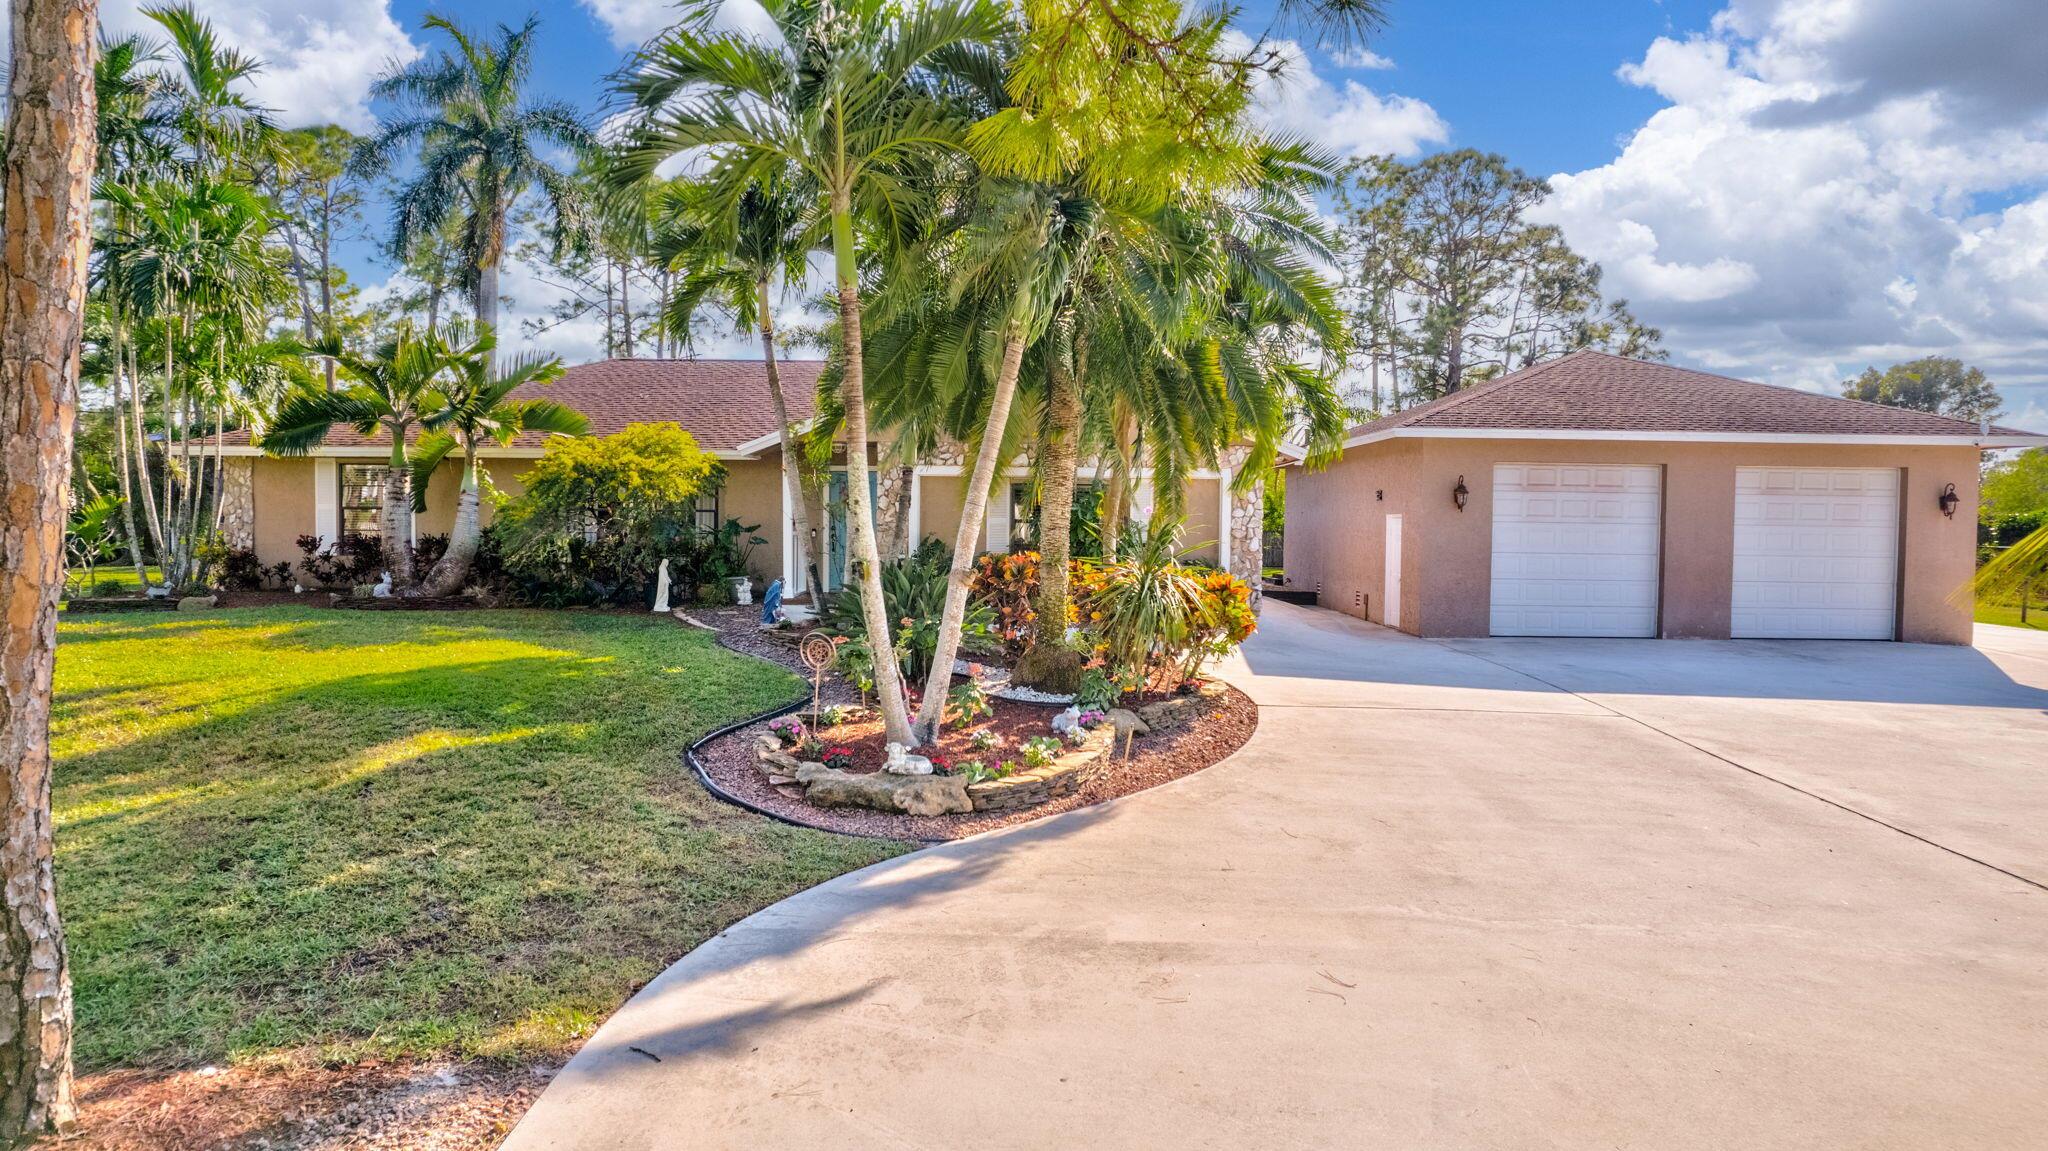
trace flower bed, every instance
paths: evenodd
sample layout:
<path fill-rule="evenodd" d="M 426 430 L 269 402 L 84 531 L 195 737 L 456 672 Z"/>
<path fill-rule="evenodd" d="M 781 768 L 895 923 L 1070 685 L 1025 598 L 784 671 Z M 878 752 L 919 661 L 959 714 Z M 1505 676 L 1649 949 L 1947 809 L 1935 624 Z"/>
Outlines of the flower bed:
<path fill-rule="evenodd" d="M 992 715 L 969 726 L 950 728 L 940 739 L 936 754 L 957 766 L 968 760 L 1018 759 L 1017 769 L 997 779 L 964 783 L 971 810 L 949 809 L 943 814 L 910 814 L 900 810 L 816 806 L 794 774 L 803 761 L 792 757 L 775 772 L 764 771 L 756 750 L 771 721 L 761 721 L 704 743 L 695 754 L 701 774 L 725 797 L 785 820 L 849 834 L 937 842 L 1043 818 L 1156 786 L 1207 767 L 1229 756 L 1249 739 L 1257 724 L 1257 708 L 1246 696 L 1208 680 L 1196 692 L 1128 694 L 1121 701 L 1123 708 L 1163 719 L 1149 734 L 1127 741 L 1106 726 L 1095 736 L 1105 748 L 1087 764 L 1065 758 L 1079 749 L 1060 748 L 1053 764 L 1023 765 L 1021 741 L 1050 734 L 1050 721 L 1062 709 L 994 699 Z M 796 668 L 794 650 L 757 629 L 744 608 L 692 612 L 692 621 L 718 631 L 724 645 Z M 817 751 L 843 746 L 855 757 L 849 780 L 877 771 L 887 751 L 878 720 L 865 713 L 844 723 L 824 725 Z M 853 704 L 859 697 L 834 673 L 826 674 L 825 701 Z M 808 706 L 792 715 L 810 735 Z M 975 746 L 994 737 L 1001 746 Z M 943 786 L 963 783 L 957 775 Z"/>

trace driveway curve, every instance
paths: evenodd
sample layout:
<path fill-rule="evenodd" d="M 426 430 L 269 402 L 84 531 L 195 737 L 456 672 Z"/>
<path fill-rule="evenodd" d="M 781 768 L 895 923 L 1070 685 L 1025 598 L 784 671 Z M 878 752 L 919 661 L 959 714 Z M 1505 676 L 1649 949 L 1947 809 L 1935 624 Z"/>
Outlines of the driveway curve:
<path fill-rule="evenodd" d="M 1415 640 L 1329 613 L 1269 603 L 1259 635 L 1225 672 L 1262 706 L 1258 734 L 1230 761 L 1170 785 L 1024 827 L 929 849 L 829 882 L 758 913 L 686 956 L 625 1005 L 563 1070 L 504 1145 L 511 1151 L 572 1148 L 867 1147 L 2037 1147 L 2048 1115 L 2048 763 L 2048 640 L 2000 628 L 1972 650 L 1889 645 Z"/>

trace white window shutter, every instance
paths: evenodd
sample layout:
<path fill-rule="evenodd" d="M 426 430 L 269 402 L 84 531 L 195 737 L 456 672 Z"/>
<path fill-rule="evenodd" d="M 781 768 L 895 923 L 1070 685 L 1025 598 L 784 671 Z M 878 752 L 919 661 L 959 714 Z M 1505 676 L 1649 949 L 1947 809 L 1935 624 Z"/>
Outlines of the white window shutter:
<path fill-rule="evenodd" d="M 987 551 L 1001 553 L 1008 551 L 1011 532 L 1011 486 L 1007 481 L 998 483 L 989 498 L 985 526 L 985 547 Z"/>

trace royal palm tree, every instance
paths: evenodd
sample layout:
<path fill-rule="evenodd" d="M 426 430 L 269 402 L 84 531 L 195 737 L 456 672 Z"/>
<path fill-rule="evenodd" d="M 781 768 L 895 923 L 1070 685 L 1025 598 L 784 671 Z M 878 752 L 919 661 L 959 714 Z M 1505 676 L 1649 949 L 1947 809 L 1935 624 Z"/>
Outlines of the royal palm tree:
<path fill-rule="evenodd" d="M 816 195 L 801 186 L 801 175 L 789 169 L 745 188 L 731 213 L 714 212 L 703 186 L 685 183 L 666 186 L 656 197 L 655 258 L 685 276 L 670 298 L 661 321 L 671 338 L 688 347 L 702 309 L 713 304 L 725 312 L 738 332 L 756 331 L 762 347 L 767 385 L 780 436 L 783 481 L 795 518 L 796 535 L 805 553 L 810 586 L 822 593 L 823 584 L 818 563 L 815 505 L 825 485 L 794 427 L 780 375 L 774 316 L 775 292 L 803 279 L 810 253 L 819 247 Z"/>
<path fill-rule="evenodd" d="M 459 330 L 451 336 L 458 345 L 449 350 L 447 376 L 423 398 L 421 424 L 427 431 L 416 443 L 411 457 L 413 510 L 424 511 L 431 476 L 451 452 L 461 452 L 462 468 L 456 513 L 446 552 L 422 582 L 420 595 L 448 596 L 463 588 L 481 542 L 479 451 L 485 444 L 509 445 L 524 432 L 577 437 L 588 432 L 588 420 L 580 413 L 551 399 L 511 399 L 512 392 L 528 384 L 552 383 L 564 370 L 559 358 L 528 354 L 500 370 L 493 367 L 496 338 L 486 330 L 465 343 Z"/>
<path fill-rule="evenodd" d="M 480 326 L 496 332 L 499 307 L 499 279 L 514 207 L 524 193 L 537 186 L 545 200 L 551 238 L 558 252 L 584 228 L 583 207 L 574 178 L 543 158 L 550 145 L 581 156 L 594 151 L 595 137 L 569 103 L 526 96 L 538 21 L 530 18 L 518 28 L 500 25 L 491 39 L 480 38 L 442 16 L 429 16 L 423 27 L 444 33 L 454 48 L 404 66 L 377 82 L 372 95 L 394 102 L 401 112 L 359 147 L 353 162 L 358 171 L 369 175 L 390 168 L 402 150 L 418 146 L 417 170 L 397 191 L 390 247 L 400 259 L 410 259 L 451 220 L 458 221 L 470 292 Z"/>
<path fill-rule="evenodd" d="M 411 479 L 408 437 L 421 425 L 449 366 L 451 353 L 440 336 L 418 333 L 406 324 L 366 355 L 350 350 L 332 333 L 311 350 L 334 361 L 353 384 L 339 391 L 303 390 L 285 398 L 258 445 L 279 456 L 304 456 L 321 444 L 336 426 L 349 427 L 366 436 L 382 433 L 391 439 L 380 517 L 381 549 L 395 585 L 409 588 L 415 582 L 410 549 Z"/>
<path fill-rule="evenodd" d="M 1002 11 L 989 0 L 944 0 L 905 8 L 887 0 L 857 0 L 826 6 L 795 0 L 770 0 L 763 6 L 779 33 L 774 39 L 728 32 L 715 26 L 721 3 L 692 0 L 680 24 L 637 55 L 618 81 L 638 117 L 626 130 L 619 175 L 626 180 L 646 179 L 664 161 L 680 153 L 703 152 L 707 167 L 704 183 L 720 213 L 733 212 L 750 187 L 789 168 L 801 173 L 829 227 L 840 329 L 850 548 L 875 665 L 875 683 L 888 739 L 909 744 L 913 739 L 893 645 L 894 622 L 886 618 L 868 488 L 868 417 L 864 385 L 859 231 L 912 231 L 930 206 L 921 194 L 935 162 L 953 153 L 967 126 L 959 106 L 941 91 L 935 68 L 942 56 L 997 36 Z"/>

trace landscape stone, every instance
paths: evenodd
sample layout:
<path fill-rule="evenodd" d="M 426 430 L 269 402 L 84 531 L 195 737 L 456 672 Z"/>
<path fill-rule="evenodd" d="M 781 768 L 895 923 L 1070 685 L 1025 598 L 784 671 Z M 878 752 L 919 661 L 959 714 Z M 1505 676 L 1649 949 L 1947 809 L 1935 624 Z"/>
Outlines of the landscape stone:
<path fill-rule="evenodd" d="M 180 599 L 177 604 L 176 611 L 194 611 L 211 609 L 215 607 L 217 602 L 217 597 L 211 596 L 188 596 Z"/>
<path fill-rule="evenodd" d="M 1118 739 L 1122 739 L 1132 734 L 1142 736 L 1150 733 L 1150 726 L 1136 713 L 1126 708 L 1113 708 L 1106 713 L 1107 722 L 1113 726 Z"/>
<path fill-rule="evenodd" d="M 806 799 L 822 807 L 856 806 L 921 816 L 971 812 L 975 808 L 967 793 L 965 777 L 942 775 L 901 775 L 888 772 L 857 774 L 805 763 L 799 770 L 797 778 L 807 786 Z"/>

